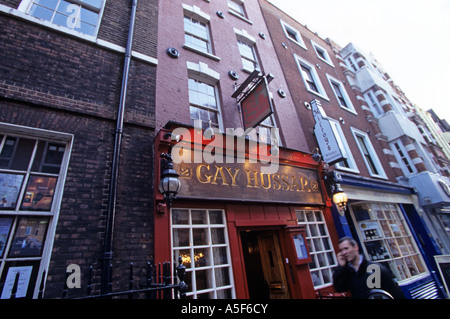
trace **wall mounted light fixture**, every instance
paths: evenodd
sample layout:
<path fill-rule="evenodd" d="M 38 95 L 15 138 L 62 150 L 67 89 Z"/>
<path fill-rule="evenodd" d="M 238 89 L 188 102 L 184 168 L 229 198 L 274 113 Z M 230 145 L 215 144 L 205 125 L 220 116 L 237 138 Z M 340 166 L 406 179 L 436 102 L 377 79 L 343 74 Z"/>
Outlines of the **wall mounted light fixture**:
<path fill-rule="evenodd" d="M 344 192 L 340 183 L 342 180 L 341 174 L 335 171 L 331 171 L 326 174 L 324 178 L 328 193 L 331 198 L 338 208 L 339 213 L 343 216 L 345 212 L 347 206 L 348 198 L 347 194 Z"/>
<path fill-rule="evenodd" d="M 173 162 L 170 154 L 162 153 L 161 156 L 161 174 L 159 186 L 159 190 L 164 197 L 164 199 L 170 209 L 171 206 L 181 188 L 181 183 L 179 179 L 179 174 L 174 170 L 173 166 Z"/>

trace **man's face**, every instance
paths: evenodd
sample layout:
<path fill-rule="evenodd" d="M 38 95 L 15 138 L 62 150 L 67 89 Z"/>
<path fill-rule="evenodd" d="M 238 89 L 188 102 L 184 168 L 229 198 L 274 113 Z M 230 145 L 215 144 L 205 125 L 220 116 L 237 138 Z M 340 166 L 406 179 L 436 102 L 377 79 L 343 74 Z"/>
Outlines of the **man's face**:
<path fill-rule="evenodd" d="M 352 262 L 359 256 L 358 246 L 352 246 L 349 241 L 345 241 L 339 244 L 339 248 L 341 253 L 344 257 L 346 261 L 351 263 Z"/>

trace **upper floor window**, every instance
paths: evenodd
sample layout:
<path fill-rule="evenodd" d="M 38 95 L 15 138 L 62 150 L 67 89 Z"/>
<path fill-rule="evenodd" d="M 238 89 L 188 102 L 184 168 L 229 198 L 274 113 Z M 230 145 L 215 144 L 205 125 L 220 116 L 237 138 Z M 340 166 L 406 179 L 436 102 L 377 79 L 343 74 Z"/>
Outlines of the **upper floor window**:
<path fill-rule="evenodd" d="M 372 111 L 376 116 L 380 116 L 384 114 L 385 113 L 382 107 L 378 101 L 376 99 L 372 93 L 373 92 L 368 91 L 368 92 L 364 94 L 364 96 L 370 107 Z"/>
<path fill-rule="evenodd" d="M 417 173 L 417 172 L 416 168 L 411 159 L 403 144 L 400 140 L 391 143 L 391 147 L 394 149 L 394 153 L 396 157 L 399 162 L 403 172 L 406 176 Z"/>
<path fill-rule="evenodd" d="M 240 16 L 244 18 L 247 18 L 246 15 L 243 2 L 242 0 L 228 0 L 229 11 Z"/>
<path fill-rule="evenodd" d="M 185 43 L 197 50 L 208 53 L 211 53 L 211 46 L 210 41 L 208 24 L 199 21 L 193 18 L 185 16 L 184 19 L 185 39 Z"/>
<path fill-rule="evenodd" d="M 356 112 L 351 100 L 348 95 L 342 82 L 332 77 L 328 74 L 327 73 L 327 77 L 340 106 L 346 110 L 356 114 Z"/>
<path fill-rule="evenodd" d="M 356 62 L 352 56 L 350 56 L 346 59 L 345 60 L 348 66 L 350 66 L 351 69 L 356 72 L 357 70 L 358 72 L 359 68 Z"/>
<path fill-rule="evenodd" d="M 238 44 L 239 50 L 241 57 L 244 71 L 245 70 L 251 72 L 256 69 L 259 69 L 259 65 L 256 54 L 255 46 L 245 42 L 238 40 Z"/>
<path fill-rule="evenodd" d="M 280 21 L 286 36 L 288 39 L 299 45 L 306 50 L 307 49 L 305 44 L 303 40 L 299 31 L 285 22 L 284 21 Z"/>
<path fill-rule="evenodd" d="M 367 134 L 352 127 L 352 131 L 360 151 L 368 170 L 370 175 L 374 177 L 386 178 L 386 175 L 383 169 L 380 161 Z"/>
<path fill-rule="evenodd" d="M 319 77 L 313 65 L 296 55 L 295 55 L 298 66 L 303 80 L 307 90 L 327 100 L 329 100 L 319 78 Z"/>
<path fill-rule="evenodd" d="M 210 124 L 212 128 L 220 128 L 220 111 L 217 96 L 216 87 L 198 80 L 191 78 L 188 81 L 190 110 L 191 124 L 194 125 L 194 121 L 198 120 L 202 120 L 202 129 L 207 129 Z"/>
<path fill-rule="evenodd" d="M 341 162 L 336 163 L 336 167 L 341 170 L 359 173 L 358 168 L 354 159 L 350 148 L 340 125 L 336 120 L 329 118 L 330 123 L 333 131 L 338 143 L 339 148 L 344 158 Z"/>
<path fill-rule="evenodd" d="M 330 57 L 327 50 L 323 47 L 311 40 L 311 42 L 317 55 L 319 59 L 325 62 L 331 66 L 334 66 Z"/>
<path fill-rule="evenodd" d="M 19 7 L 19 10 L 23 11 L 39 19 L 46 20 L 57 25 L 89 35 L 94 36 L 97 31 L 100 19 L 102 8 L 103 10 L 104 0 L 23 0 Z"/>

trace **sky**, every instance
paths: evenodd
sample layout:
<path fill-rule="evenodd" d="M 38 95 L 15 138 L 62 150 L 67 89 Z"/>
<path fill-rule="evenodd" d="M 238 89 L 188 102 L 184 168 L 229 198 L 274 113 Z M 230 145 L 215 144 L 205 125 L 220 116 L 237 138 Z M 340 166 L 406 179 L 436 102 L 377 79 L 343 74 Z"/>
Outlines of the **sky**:
<path fill-rule="evenodd" d="M 351 42 L 368 54 L 372 52 L 376 59 L 393 80 L 403 91 L 411 102 L 425 110 L 432 108 L 441 119 L 446 119 L 450 124 L 450 98 L 446 97 L 450 89 L 450 0 L 320 0 L 268 0 L 273 4 L 313 31 L 318 33 L 324 39 L 328 37 L 343 47 Z"/>

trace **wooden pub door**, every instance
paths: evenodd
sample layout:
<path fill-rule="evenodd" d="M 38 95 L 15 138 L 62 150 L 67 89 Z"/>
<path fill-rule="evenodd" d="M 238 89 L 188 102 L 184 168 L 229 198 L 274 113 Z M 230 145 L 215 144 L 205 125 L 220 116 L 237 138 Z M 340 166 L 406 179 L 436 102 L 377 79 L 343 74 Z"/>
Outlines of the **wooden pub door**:
<path fill-rule="evenodd" d="M 278 237 L 276 231 L 242 231 L 241 236 L 247 280 L 248 291 L 251 299 L 285 299 L 289 298 L 289 291 L 282 261 L 282 257 Z"/>

